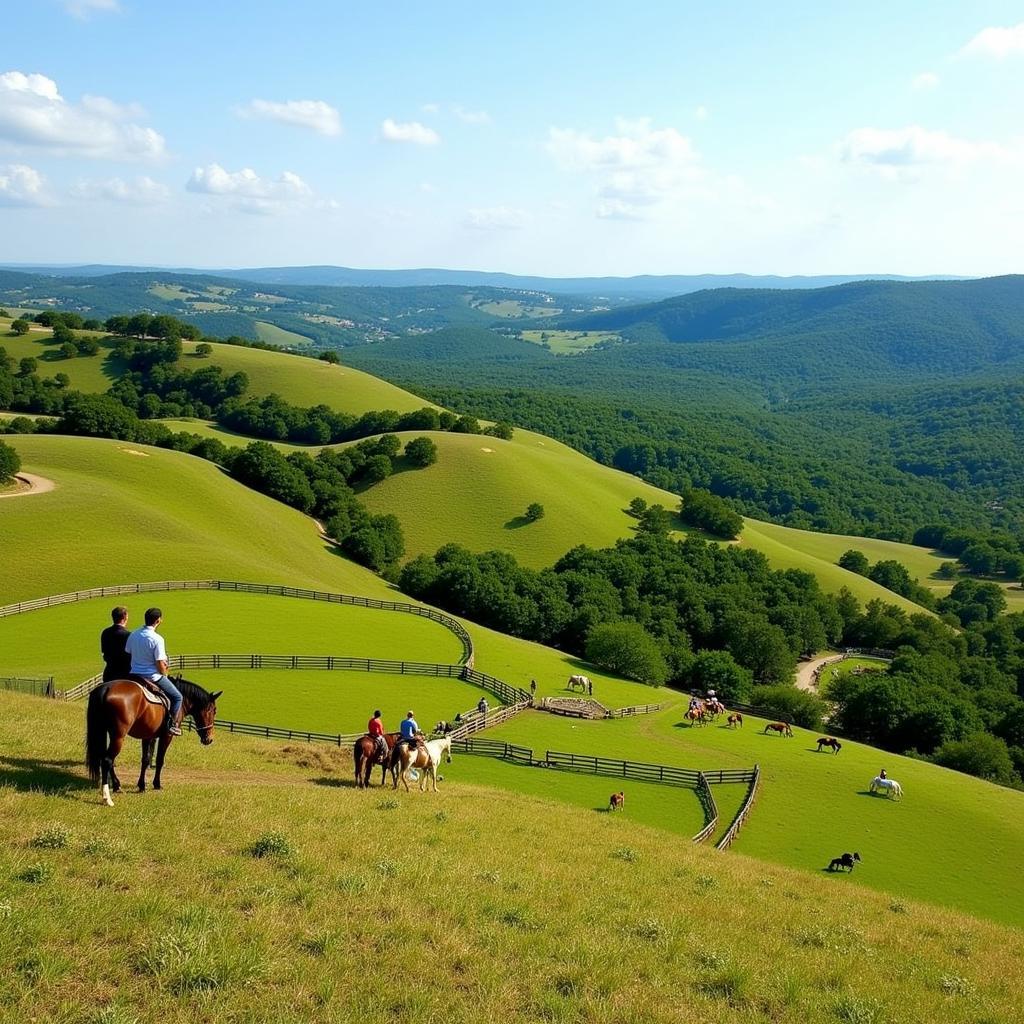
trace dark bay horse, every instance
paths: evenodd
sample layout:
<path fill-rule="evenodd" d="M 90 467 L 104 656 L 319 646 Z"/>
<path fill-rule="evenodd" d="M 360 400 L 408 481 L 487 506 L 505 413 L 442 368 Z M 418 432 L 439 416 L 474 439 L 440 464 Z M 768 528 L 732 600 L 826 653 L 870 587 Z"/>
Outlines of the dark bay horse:
<path fill-rule="evenodd" d="M 822 737 L 817 740 L 817 751 L 821 752 L 823 748 L 827 747 L 831 749 L 834 754 L 838 754 L 842 747 L 842 744 L 835 737 Z"/>
<path fill-rule="evenodd" d="M 370 784 L 370 777 L 373 765 L 378 762 L 382 768 L 382 777 L 381 786 L 385 783 L 387 772 L 390 766 L 391 754 L 400 733 L 385 733 L 384 737 L 387 748 L 387 758 L 382 761 L 378 759 L 376 742 L 369 734 L 355 741 L 353 747 L 355 775 L 356 784 L 358 788 L 368 788 Z"/>
<path fill-rule="evenodd" d="M 165 706 L 148 701 L 141 685 L 129 680 L 117 680 L 101 685 L 91 692 L 88 699 L 86 731 L 86 762 L 91 780 L 101 783 L 104 803 L 112 807 L 111 791 L 120 793 L 121 785 L 114 769 L 114 762 L 121 751 L 126 735 L 142 740 L 142 759 L 138 787 L 140 793 L 146 790 L 145 776 L 150 764 L 154 742 L 157 746 L 156 768 L 153 783 L 153 789 L 161 789 L 161 773 L 167 749 L 172 739 L 165 729 L 166 712 Z M 179 677 L 171 679 L 183 695 L 183 716 L 191 716 L 204 746 L 212 743 L 216 712 L 216 700 L 222 692 L 211 693 L 189 681 Z"/>

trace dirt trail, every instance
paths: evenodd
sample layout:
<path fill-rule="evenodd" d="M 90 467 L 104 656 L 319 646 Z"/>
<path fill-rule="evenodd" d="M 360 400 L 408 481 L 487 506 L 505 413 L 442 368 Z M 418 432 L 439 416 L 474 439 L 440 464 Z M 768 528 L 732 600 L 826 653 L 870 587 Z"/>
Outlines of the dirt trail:
<path fill-rule="evenodd" d="M 21 486 L 14 490 L 0 493 L 0 499 L 40 494 L 55 490 L 56 484 L 52 480 L 29 473 L 17 473 L 15 479 Z"/>
<path fill-rule="evenodd" d="M 816 670 L 822 666 L 842 660 L 843 655 L 830 655 L 802 663 L 798 667 L 796 677 L 796 686 L 800 689 L 812 692 L 818 692 L 814 680 Z"/>

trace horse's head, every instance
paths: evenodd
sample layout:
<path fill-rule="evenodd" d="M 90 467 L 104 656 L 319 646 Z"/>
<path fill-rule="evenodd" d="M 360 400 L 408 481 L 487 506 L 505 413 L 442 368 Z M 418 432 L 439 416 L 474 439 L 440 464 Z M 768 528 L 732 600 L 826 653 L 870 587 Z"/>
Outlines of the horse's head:
<path fill-rule="evenodd" d="M 203 745 L 208 745 L 213 742 L 213 736 L 217 710 L 216 701 L 223 691 L 208 692 L 198 685 L 182 678 L 178 677 L 175 682 L 187 702 L 187 712 L 193 719 Z"/>

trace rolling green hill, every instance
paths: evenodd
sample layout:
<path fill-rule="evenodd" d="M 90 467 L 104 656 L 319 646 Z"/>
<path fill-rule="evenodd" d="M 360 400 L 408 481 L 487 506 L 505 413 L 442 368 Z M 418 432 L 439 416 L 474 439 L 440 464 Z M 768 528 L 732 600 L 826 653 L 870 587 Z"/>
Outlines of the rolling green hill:
<path fill-rule="evenodd" d="M 0 815 L 0 902 L 8 924 L 0 941 L 0 998 L 11 1019 L 124 1022 L 186 1015 L 197 1024 L 363 1019 L 370 1021 L 592 1020 L 663 1024 L 685 1019 L 710 1024 L 737 1021 L 818 1024 L 920 1020 L 965 1024 L 1017 1020 L 1020 931 L 873 893 L 846 876 L 815 876 L 699 848 L 637 820 L 630 802 L 622 814 L 596 813 L 611 787 L 600 779 L 602 799 L 584 807 L 472 785 L 473 759 L 456 756 L 437 795 L 360 792 L 345 785 L 351 767 L 334 752 L 219 735 L 209 748 L 186 736 L 173 747 L 162 794 L 122 795 L 112 812 L 103 811 L 70 754 L 81 742 L 81 708 L 0 693 Z"/>

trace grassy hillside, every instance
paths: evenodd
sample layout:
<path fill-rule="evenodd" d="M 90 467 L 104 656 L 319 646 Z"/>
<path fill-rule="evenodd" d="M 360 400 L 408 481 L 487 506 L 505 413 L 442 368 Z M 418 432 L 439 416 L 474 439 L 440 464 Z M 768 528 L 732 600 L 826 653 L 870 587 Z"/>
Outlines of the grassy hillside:
<path fill-rule="evenodd" d="M 81 733 L 81 710 L 0 694 L 1 809 L 6 825 L 0 844 L 0 905 L 13 926 L 0 931 L 0 1003 L 11 1020 L 127 1021 L 186 1015 L 197 1024 L 237 1022 L 487 1020 L 615 1021 L 650 1024 L 678 1021 L 824 1022 L 936 1020 L 958 1024 L 1019 1019 L 1015 980 L 1022 966 L 1019 932 L 871 893 L 847 877 L 814 877 L 699 848 L 636 822 L 630 811 L 615 816 L 530 797 L 503 796 L 463 781 L 471 759 L 455 758 L 437 795 L 363 793 L 347 787 L 348 764 L 328 751 L 286 748 L 221 736 L 207 749 L 188 737 L 174 745 L 162 794 L 124 795 L 111 813 L 100 808 L 75 764 Z M 253 857 L 254 843 L 276 833 L 276 855 Z"/>
<path fill-rule="evenodd" d="M 284 329 L 273 324 L 256 320 L 255 325 L 258 340 L 282 347 L 292 347 L 303 348 L 308 347 L 311 343 L 309 338 L 291 331 Z"/>

